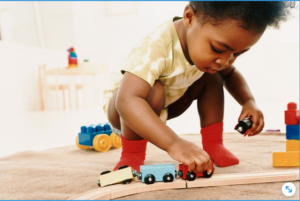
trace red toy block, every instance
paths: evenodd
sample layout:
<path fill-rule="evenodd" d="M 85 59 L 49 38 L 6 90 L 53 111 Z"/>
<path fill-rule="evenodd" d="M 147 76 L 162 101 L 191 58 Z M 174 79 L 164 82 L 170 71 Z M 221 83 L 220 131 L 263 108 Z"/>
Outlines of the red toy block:
<path fill-rule="evenodd" d="M 299 110 L 297 110 L 297 104 L 293 102 L 291 102 L 287 104 L 287 110 L 285 112 L 285 124 L 288 125 L 298 125 L 299 123 Z"/>

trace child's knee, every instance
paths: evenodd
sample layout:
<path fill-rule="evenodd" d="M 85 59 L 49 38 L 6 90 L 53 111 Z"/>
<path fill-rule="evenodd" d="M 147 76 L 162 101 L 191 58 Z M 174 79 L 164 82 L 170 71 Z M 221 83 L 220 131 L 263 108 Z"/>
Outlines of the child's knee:
<path fill-rule="evenodd" d="M 163 84 L 159 81 L 156 81 L 153 86 L 151 91 L 147 99 L 147 101 L 148 103 L 155 112 L 155 113 L 159 115 L 161 111 L 164 107 L 165 101 L 165 92 Z"/>

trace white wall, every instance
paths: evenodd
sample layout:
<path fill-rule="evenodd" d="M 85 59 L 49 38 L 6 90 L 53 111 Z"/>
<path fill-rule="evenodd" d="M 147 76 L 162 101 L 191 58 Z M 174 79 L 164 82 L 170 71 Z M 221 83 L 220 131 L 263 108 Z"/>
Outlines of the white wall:
<path fill-rule="evenodd" d="M 0 42 L 0 92 L 5 95 L 1 100 L 0 110 L 13 110 L 18 111 L 35 110 L 39 108 L 39 103 L 37 68 L 39 64 L 46 61 L 51 67 L 62 67 L 66 66 L 65 56 L 67 47 L 74 46 L 80 62 L 88 58 L 91 62 L 106 63 L 109 69 L 116 69 L 120 67 L 123 60 L 137 41 L 146 33 L 161 23 L 175 16 L 182 16 L 183 10 L 187 2 L 130 2 L 130 7 L 128 2 L 112 2 L 119 4 L 122 8 L 130 10 L 131 6 L 137 6 L 137 10 L 133 10 L 129 13 L 108 15 L 108 2 L 0 2 L 0 28 L 3 39 L 8 42 Z M 283 128 L 283 115 L 287 102 L 292 101 L 299 102 L 299 9 L 295 9 L 294 18 L 282 24 L 279 30 L 268 29 L 256 46 L 236 61 L 236 66 L 244 75 L 250 86 L 259 106 L 264 111 L 266 122 L 266 128 Z M 194 132 L 199 127 L 195 104 L 181 119 L 169 121 L 170 126 L 184 122 L 186 126 L 177 132 Z M 240 108 L 231 97 L 226 94 L 225 125 L 226 130 L 232 130 L 240 112 Z M 45 49 L 41 48 L 44 44 Z"/>
<path fill-rule="evenodd" d="M 38 66 L 46 62 L 48 68 L 53 68 L 59 66 L 63 67 L 67 66 L 68 60 L 67 61 L 68 56 L 67 52 L 58 50 L 45 49 L 36 47 L 19 44 L 8 43 L 0 41 L 0 92 L 1 96 L 0 101 L 0 112 L 13 112 L 33 110 L 40 110 L 40 101 L 38 73 Z"/>

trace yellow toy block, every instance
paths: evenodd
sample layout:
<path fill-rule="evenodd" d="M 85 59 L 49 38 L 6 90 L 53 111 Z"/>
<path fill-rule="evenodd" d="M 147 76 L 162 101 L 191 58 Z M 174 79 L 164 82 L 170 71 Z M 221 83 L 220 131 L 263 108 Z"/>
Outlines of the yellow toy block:
<path fill-rule="evenodd" d="M 299 153 L 299 140 L 286 140 L 286 151 L 298 151 Z"/>
<path fill-rule="evenodd" d="M 288 152 L 273 152 L 273 167 L 293 167 L 298 166 L 299 168 L 299 151 L 290 151 Z"/>

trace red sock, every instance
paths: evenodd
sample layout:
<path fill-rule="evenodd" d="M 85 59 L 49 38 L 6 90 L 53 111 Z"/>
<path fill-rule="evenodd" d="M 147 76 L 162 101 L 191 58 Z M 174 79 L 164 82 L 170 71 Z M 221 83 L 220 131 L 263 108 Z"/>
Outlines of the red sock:
<path fill-rule="evenodd" d="M 230 166 L 235 165 L 239 163 L 239 159 L 228 150 L 224 147 L 223 142 L 222 136 L 223 134 L 223 122 L 219 122 L 201 129 L 203 149 L 208 153 L 217 166 L 222 167 Z"/>
<path fill-rule="evenodd" d="M 129 166 L 138 172 L 140 171 L 140 165 L 144 165 L 145 155 L 146 157 L 146 152 L 147 140 L 128 140 L 123 137 L 121 133 L 120 138 L 121 136 L 122 146 L 122 151 L 121 155 L 120 160 L 114 168 L 113 171 L 117 170 L 120 166 L 127 165 Z"/>

